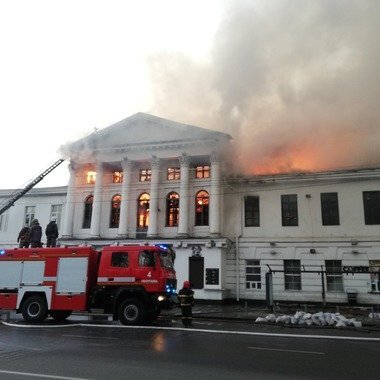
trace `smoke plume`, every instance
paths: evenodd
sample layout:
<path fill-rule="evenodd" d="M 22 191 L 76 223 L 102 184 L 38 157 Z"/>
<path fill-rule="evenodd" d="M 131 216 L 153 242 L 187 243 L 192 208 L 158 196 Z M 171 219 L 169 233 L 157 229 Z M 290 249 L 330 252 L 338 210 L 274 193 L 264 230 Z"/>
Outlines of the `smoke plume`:
<path fill-rule="evenodd" d="M 380 33 L 380 2 L 369 0 L 273 0 L 259 1 L 248 0 L 226 3 L 225 15 L 215 36 L 209 59 L 202 63 L 182 54 L 160 53 L 149 58 L 154 99 L 152 113 L 179 121 L 229 133 L 234 139 L 236 167 L 250 174 L 341 169 L 356 167 L 380 166 L 379 96 L 380 92 L 380 45 L 377 40 Z"/>

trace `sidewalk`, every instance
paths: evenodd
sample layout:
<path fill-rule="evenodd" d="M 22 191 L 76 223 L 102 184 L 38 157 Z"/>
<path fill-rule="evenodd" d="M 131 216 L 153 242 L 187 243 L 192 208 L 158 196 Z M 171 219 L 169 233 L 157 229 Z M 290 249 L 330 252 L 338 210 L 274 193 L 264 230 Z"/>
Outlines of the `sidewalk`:
<path fill-rule="evenodd" d="M 371 327 L 380 329 L 380 312 L 375 312 L 375 319 L 369 318 L 373 310 L 369 307 L 351 307 L 346 305 L 330 306 L 325 308 L 314 305 L 303 305 L 303 306 L 291 304 L 276 304 L 273 312 L 270 311 L 265 305 L 233 304 L 211 304 L 203 303 L 196 303 L 193 309 L 193 319 L 209 319 L 232 320 L 253 323 L 259 317 L 265 318 L 269 314 L 275 314 L 275 316 L 288 315 L 293 315 L 298 311 L 302 311 L 313 314 L 323 311 L 324 312 L 339 313 L 349 319 L 354 318 L 358 321 L 362 322 L 363 327 Z M 174 308 L 169 310 L 163 310 L 161 316 L 167 316 L 180 317 L 181 313 L 180 308 Z"/>
<path fill-rule="evenodd" d="M 303 306 L 291 304 L 276 304 L 274 312 L 271 312 L 264 304 L 258 305 L 232 303 L 228 304 L 221 304 L 209 303 L 202 301 L 198 301 L 193 308 L 193 319 L 209 319 L 230 321 L 250 323 L 254 323 L 258 317 L 264 318 L 270 314 L 274 314 L 277 317 L 283 315 L 288 315 L 293 316 L 297 311 L 301 311 L 313 314 L 323 311 L 324 312 L 339 313 L 348 319 L 355 318 L 356 321 L 360 321 L 363 327 L 374 329 L 380 332 L 380 314 L 377 310 L 375 319 L 370 318 L 370 314 L 373 310 L 369 307 L 350 307 L 346 305 L 330 306 L 325 308 L 315 305 L 303 305 Z M 71 319 L 81 319 L 96 320 L 104 322 L 112 322 L 112 316 L 108 315 L 92 313 L 73 313 Z M 22 319 L 21 314 L 17 314 L 13 311 L 4 311 L 0 310 L 0 320 L 6 321 Z M 181 309 L 176 307 L 171 309 L 162 311 L 161 316 L 164 317 L 181 318 Z M 323 326 L 305 326 L 305 328 L 316 327 L 325 327 Z M 329 329 L 332 326 L 324 326 Z M 267 322 L 272 325 L 276 323 Z"/>

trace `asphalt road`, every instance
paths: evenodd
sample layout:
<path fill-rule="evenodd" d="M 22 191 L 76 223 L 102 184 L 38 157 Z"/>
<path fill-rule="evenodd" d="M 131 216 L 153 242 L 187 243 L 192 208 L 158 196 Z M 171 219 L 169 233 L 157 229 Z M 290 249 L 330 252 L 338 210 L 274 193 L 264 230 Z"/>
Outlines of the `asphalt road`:
<path fill-rule="evenodd" d="M 77 379 L 109 380 L 130 379 L 314 379 L 378 379 L 380 371 L 380 339 L 365 333 L 352 335 L 342 330 L 338 334 L 319 331 L 302 336 L 305 330 L 292 331 L 249 328 L 221 322 L 196 321 L 192 329 L 182 329 L 178 321 L 166 320 L 151 328 L 130 328 L 119 325 L 68 324 L 64 326 L 49 324 L 38 327 L 22 324 L 0 325 L 0 376 L 1 380 L 46 379 L 72 380 Z"/>

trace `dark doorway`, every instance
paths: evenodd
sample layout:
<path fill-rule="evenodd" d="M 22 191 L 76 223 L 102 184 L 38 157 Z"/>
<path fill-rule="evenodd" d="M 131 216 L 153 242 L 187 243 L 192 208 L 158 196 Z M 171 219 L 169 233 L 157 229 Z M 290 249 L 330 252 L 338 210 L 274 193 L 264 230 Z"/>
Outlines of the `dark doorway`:
<path fill-rule="evenodd" d="M 189 260 L 189 279 L 191 286 L 195 289 L 203 289 L 204 287 L 204 258 L 202 257 L 190 257 Z"/>

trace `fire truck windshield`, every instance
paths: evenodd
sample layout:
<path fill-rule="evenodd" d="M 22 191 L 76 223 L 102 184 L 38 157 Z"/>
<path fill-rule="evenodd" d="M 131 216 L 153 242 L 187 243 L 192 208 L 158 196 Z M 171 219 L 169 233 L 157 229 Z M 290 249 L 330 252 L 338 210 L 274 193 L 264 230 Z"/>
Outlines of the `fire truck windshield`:
<path fill-rule="evenodd" d="M 173 256 L 172 253 L 165 251 L 160 250 L 159 252 L 159 256 L 161 267 L 171 270 L 174 270 Z"/>

